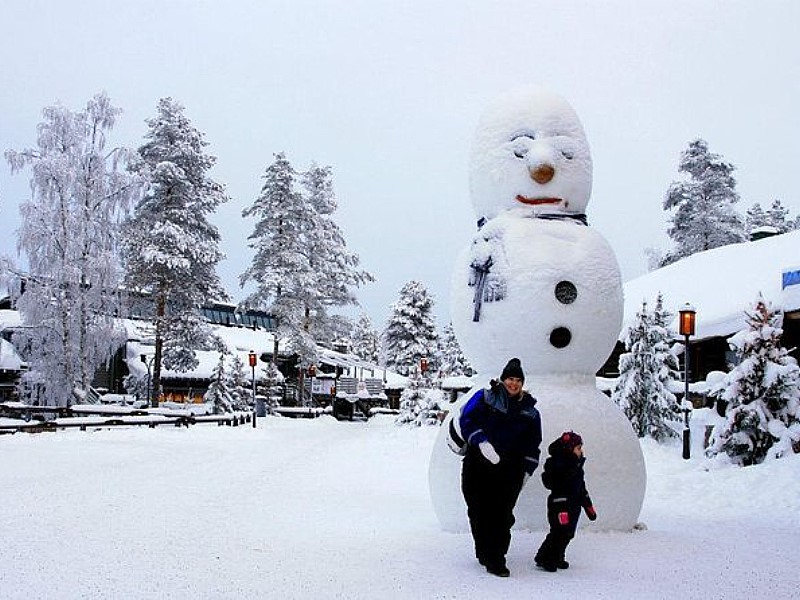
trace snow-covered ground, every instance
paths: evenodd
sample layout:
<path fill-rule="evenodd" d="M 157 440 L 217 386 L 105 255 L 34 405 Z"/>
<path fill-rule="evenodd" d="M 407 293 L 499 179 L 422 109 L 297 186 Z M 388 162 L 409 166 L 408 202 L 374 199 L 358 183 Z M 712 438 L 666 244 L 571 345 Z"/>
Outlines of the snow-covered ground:
<path fill-rule="evenodd" d="M 626 533 L 580 531 L 568 551 L 571 569 L 553 574 L 534 569 L 532 559 L 544 532 L 515 531 L 508 562 L 513 576 L 502 580 L 487 574 L 473 558 L 470 535 L 441 532 L 429 499 L 426 468 L 437 428 L 394 427 L 391 417 L 379 416 L 368 422 L 338 422 L 327 416 L 315 420 L 261 419 L 258 427 L 139 428 L 0 436 L 0 596 L 7 599 L 62 598 L 554 598 L 799 598 L 797 571 L 800 552 L 800 455 L 748 469 L 713 464 L 699 456 L 682 461 L 680 447 L 643 442 L 649 482 L 641 519 L 648 529 Z"/>

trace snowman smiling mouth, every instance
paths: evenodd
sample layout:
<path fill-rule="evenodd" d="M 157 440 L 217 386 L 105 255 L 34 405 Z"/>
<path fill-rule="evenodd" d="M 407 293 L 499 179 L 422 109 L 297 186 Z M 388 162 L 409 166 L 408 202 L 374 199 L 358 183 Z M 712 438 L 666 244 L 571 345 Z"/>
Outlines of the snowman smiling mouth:
<path fill-rule="evenodd" d="M 519 202 L 528 205 L 551 205 L 560 204 L 564 202 L 561 198 L 552 198 L 548 197 L 542 198 L 529 198 L 521 195 L 517 195 L 515 199 Z M 566 208 L 566 203 L 564 203 L 564 204 Z"/>

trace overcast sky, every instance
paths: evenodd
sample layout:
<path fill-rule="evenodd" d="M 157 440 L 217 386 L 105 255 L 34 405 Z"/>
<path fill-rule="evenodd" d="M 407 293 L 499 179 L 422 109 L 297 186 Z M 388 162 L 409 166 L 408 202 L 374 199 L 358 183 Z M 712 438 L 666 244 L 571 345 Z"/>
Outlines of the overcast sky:
<path fill-rule="evenodd" d="M 358 292 L 361 304 L 380 329 L 404 282 L 421 280 L 434 296 L 440 326 L 449 319 L 449 286 L 453 262 L 475 229 L 468 187 L 467 161 L 472 132 L 487 101 L 514 85 L 541 83 L 566 96 L 582 119 L 594 156 L 594 192 L 588 208 L 590 223 L 612 243 L 626 280 L 646 272 L 645 247 L 669 247 L 661 199 L 676 174 L 680 154 L 695 136 L 736 166 L 741 213 L 756 201 L 766 205 L 779 198 L 795 215 L 800 213 L 800 35 L 800 3 L 795 0 L 546 1 L 530 0 L 444 0 L 408 1 L 352 0 L 155 1 L 0 0 L 0 151 L 33 146 L 42 108 L 58 102 L 79 111 L 90 97 L 103 89 L 124 112 L 111 140 L 118 145 L 138 146 L 160 97 L 178 99 L 219 160 L 211 175 L 226 185 L 231 200 L 216 216 L 227 258 L 219 272 L 233 297 L 242 297 L 236 281 L 252 256 L 245 243 L 253 225 L 240 214 L 257 196 L 265 168 L 281 150 L 300 171 L 314 161 L 332 166 L 339 207 L 336 218 L 351 248 L 378 280 Z M 28 173 L 12 176 L 5 161 L 0 166 L 0 253 L 14 254 L 19 203 L 28 193 Z"/>

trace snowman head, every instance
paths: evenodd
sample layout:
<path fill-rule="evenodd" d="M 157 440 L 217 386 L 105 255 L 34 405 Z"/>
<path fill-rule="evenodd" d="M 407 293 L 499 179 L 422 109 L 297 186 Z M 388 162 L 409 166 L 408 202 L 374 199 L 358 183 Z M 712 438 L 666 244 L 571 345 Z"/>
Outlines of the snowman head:
<path fill-rule="evenodd" d="M 472 202 L 478 218 L 490 219 L 507 210 L 517 208 L 534 215 L 559 213 L 584 214 L 591 193 L 592 181 L 592 162 L 589 148 L 583 128 L 574 110 L 562 97 L 539 87 L 523 87 L 506 94 L 491 104 L 481 117 L 474 137 L 470 165 L 470 183 Z"/>

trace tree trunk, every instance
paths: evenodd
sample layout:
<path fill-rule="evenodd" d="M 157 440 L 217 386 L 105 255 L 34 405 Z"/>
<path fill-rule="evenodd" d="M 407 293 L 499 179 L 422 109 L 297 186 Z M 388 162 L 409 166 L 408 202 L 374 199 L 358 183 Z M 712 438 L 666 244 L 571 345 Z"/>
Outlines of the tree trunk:
<path fill-rule="evenodd" d="M 153 361 L 153 373 L 150 403 L 153 408 L 158 407 L 161 388 L 161 362 L 163 344 L 162 331 L 162 325 L 165 312 L 166 299 L 164 294 L 158 294 L 157 301 L 155 327 L 155 351 Z"/>

